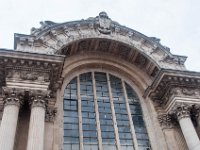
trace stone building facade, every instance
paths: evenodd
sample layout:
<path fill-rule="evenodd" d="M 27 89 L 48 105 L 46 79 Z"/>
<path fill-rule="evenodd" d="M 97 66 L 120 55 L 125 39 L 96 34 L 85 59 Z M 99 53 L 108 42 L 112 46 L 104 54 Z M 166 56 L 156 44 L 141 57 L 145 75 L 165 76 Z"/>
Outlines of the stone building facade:
<path fill-rule="evenodd" d="M 200 73 L 186 70 L 184 63 L 187 57 L 170 54 L 170 49 L 160 44 L 158 39 L 154 37 L 148 37 L 134 30 L 121 25 L 116 22 L 111 20 L 105 12 L 101 12 L 97 17 L 89 18 L 85 20 L 61 23 L 56 23 L 49 21 L 41 22 L 41 28 L 31 28 L 31 35 L 15 34 L 14 45 L 14 50 L 0 49 L 0 86 L 1 90 L 0 105 L 1 114 L 0 137 L 0 150 L 106 150 L 188 150 L 200 150 L 200 144 L 199 138 L 200 134 L 200 120 L 199 116 L 200 100 Z"/>

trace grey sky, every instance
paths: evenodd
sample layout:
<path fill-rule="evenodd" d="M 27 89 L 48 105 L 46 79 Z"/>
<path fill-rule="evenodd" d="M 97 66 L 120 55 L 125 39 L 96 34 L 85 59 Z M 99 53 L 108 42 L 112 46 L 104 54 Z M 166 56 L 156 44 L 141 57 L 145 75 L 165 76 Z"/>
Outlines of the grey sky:
<path fill-rule="evenodd" d="M 200 71 L 200 0 L 126 0 L 34 0 L 30 1 L 26 0 L 0 0 L 0 48 L 4 48 L 13 49 L 13 39 L 14 33 L 30 34 L 31 27 L 39 27 L 39 21 L 50 20 L 56 22 L 63 22 L 84 19 L 97 16 L 99 12 L 106 11 L 111 19 L 116 21 L 121 24 L 136 30 L 148 36 L 154 36 L 161 39 L 162 44 L 170 48 L 173 54 L 184 55 L 189 56 L 186 62 L 186 66 L 189 70 Z"/>

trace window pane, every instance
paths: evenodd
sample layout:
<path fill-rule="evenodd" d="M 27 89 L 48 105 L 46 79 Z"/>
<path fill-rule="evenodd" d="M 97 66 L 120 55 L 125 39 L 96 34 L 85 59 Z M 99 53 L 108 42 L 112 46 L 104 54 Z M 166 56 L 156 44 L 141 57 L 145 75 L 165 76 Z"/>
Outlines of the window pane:
<path fill-rule="evenodd" d="M 129 102 L 129 104 L 131 111 L 132 118 L 136 134 L 137 142 L 138 140 L 139 149 L 143 150 L 144 149 L 150 148 L 149 138 L 147 133 L 145 124 L 144 122 L 142 113 L 140 103 L 139 104 L 138 98 L 136 94 L 130 86 L 127 83 L 125 84 L 128 98 Z"/>

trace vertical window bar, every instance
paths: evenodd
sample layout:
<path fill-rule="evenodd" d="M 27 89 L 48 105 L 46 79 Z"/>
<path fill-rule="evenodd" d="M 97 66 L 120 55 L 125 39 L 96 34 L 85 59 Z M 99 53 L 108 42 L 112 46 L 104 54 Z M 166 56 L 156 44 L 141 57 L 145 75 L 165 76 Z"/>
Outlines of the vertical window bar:
<path fill-rule="evenodd" d="M 106 73 L 107 79 L 108 83 L 107 81 L 108 85 L 109 94 L 111 109 L 113 122 L 115 137 L 117 150 L 121 150 L 121 148 L 120 143 L 118 130 L 116 118 L 114 107 L 113 98 L 111 89 L 110 78 L 108 73 Z"/>
<path fill-rule="evenodd" d="M 101 131 L 99 117 L 98 105 L 96 91 L 96 83 L 95 79 L 94 72 L 92 72 L 92 79 L 93 87 L 94 101 L 95 108 L 96 120 L 97 131 L 98 139 L 98 146 L 99 150 L 103 150 L 102 146 L 102 142 Z"/>
<path fill-rule="evenodd" d="M 83 133 L 82 122 L 82 118 L 81 103 L 80 88 L 80 78 L 81 77 L 77 76 L 77 90 L 78 104 L 78 111 L 79 125 L 79 138 L 80 144 L 79 142 L 80 146 L 79 144 L 80 147 L 80 150 L 84 150 L 83 145 Z"/>
<path fill-rule="evenodd" d="M 130 127 L 132 137 L 133 143 L 135 150 L 139 150 L 138 144 L 137 141 L 134 127 L 132 118 L 130 109 L 128 99 L 126 90 L 124 81 L 122 80 L 121 79 L 124 94 L 125 98 L 126 107 L 128 115 L 128 116 Z"/>

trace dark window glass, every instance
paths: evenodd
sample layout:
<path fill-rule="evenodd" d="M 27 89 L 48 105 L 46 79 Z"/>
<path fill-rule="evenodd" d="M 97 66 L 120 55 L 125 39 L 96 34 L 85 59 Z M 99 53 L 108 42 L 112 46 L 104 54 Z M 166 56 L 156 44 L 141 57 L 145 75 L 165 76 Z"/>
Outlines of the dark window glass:
<path fill-rule="evenodd" d="M 136 94 L 131 87 L 127 84 L 125 84 L 128 98 L 129 102 L 129 104 L 131 111 L 132 118 L 136 134 L 137 142 L 138 140 L 139 149 L 151 148 L 150 147 L 149 139 L 146 129 L 145 124 L 144 122 L 142 113 L 140 104 L 139 103 L 138 98 Z"/>
<path fill-rule="evenodd" d="M 84 73 L 79 76 L 80 80 L 80 90 L 81 104 L 82 122 L 84 149 L 88 150 L 92 149 L 97 150 L 98 148 L 96 121 L 95 105 L 94 100 L 94 92 L 96 92 L 99 115 L 100 124 L 103 149 L 116 149 L 115 143 L 115 137 L 112 116 L 110 100 L 108 88 L 108 82 L 110 82 L 113 101 L 119 136 L 121 147 L 121 149 L 133 150 L 133 143 L 132 136 L 130 130 L 130 125 L 128 116 L 127 111 L 124 93 L 121 79 L 118 78 L 112 75 L 109 75 L 111 81 L 107 81 L 107 77 L 105 73 L 95 72 L 96 90 L 97 91 L 93 91 L 92 73 Z M 79 124 L 78 111 L 77 78 L 73 78 L 67 86 L 64 93 L 63 109 L 64 109 L 64 146 L 65 149 L 74 149 L 79 150 Z M 129 85 L 125 83 L 125 87 L 129 104 L 130 109 L 133 122 L 135 130 L 139 148 L 141 150 L 150 148 L 149 138 L 147 132 L 140 105 L 139 100 L 136 94 L 133 90 Z"/>
<path fill-rule="evenodd" d="M 83 139 L 84 145 L 93 144 L 97 149 L 97 135 L 96 126 L 95 109 L 94 104 L 93 89 L 93 85 L 91 73 L 85 73 L 80 75 L 80 88 L 81 100 L 82 118 L 83 135 Z M 87 147 L 84 148 L 87 150 Z"/>
<path fill-rule="evenodd" d="M 70 145 L 77 144 L 78 146 L 79 140 L 79 134 L 78 121 L 77 98 L 77 78 L 74 78 L 67 86 L 65 90 L 64 99 L 64 106 L 63 104 L 64 110 L 64 143 L 66 143 L 66 145 Z"/>
<path fill-rule="evenodd" d="M 114 76 L 110 75 L 110 79 L 111 87 L 113 98 L 114 105 L 116 118 L 117 120 L 118 131 L 121 144 L 122 145 L 133 145 L 130 129 L 130 125 L 129 121 L 126 107 L 124 94 L 123 92 L 123 88 L 121 83 L 121 79 L 118 78 Z"/>

